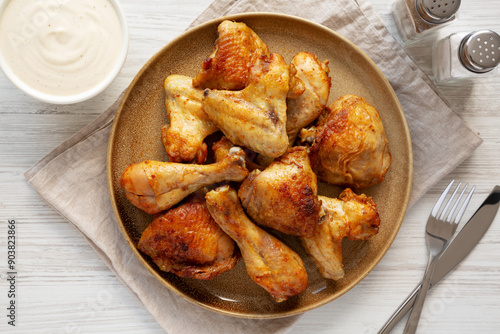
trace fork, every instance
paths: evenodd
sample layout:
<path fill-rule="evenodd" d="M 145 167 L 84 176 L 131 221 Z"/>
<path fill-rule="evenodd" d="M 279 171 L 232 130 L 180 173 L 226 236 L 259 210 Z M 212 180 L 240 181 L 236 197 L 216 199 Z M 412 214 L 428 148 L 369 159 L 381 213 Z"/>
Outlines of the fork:
<path fill-rule="evenodd" d="M 429 251 L 429 257 L 428 262 L 421 284 L 421 288 L 407 322 L 404 333 L 407 334 L 416 332 L 418 324 L 427 293 L 430 287 L 430 282 L 435 262 L 444 249 L 448 241 L 453 235 L 469 203 L 476 186 L 473 186 L 466 198 L 460 207 L 458 213 L 454 215 L 468 186 L 467 183 L 461 192 L 457 200 L 453 201 L 462 182 L 459 182 L 453 193 L 447 202 L 443 209 L 442 208 L 446 198 L 455 180 L 452 180 L 441 195 L 432 210 L 426 226 L 426 240 Z M 451 210 L 448 209 L 452 205 Z"/>

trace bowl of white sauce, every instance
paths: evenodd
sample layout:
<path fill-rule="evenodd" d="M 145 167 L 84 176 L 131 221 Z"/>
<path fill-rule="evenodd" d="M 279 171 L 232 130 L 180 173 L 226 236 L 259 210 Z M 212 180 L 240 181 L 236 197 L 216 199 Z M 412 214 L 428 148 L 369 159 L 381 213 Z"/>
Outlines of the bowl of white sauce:
<path fill-rule="evenodd" d="M 129 39 L 126 18 L 118 0 L 5 0 L 0 2 L 0 67 L 11 82 L 26 94 L 38 100 L 50 103 L 61 104 L 77 103 L 91 98 L 103 91 L 118 75 L 126 59 Z"/>

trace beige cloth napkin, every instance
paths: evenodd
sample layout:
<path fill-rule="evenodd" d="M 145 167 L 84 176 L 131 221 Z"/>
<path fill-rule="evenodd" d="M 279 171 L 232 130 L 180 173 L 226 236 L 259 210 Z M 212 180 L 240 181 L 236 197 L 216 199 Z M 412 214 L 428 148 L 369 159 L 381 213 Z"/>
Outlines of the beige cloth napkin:
<path fill-rule="evenodd" d="M 234 318 L 218 314 L 194 305 L 175 295 L 157 281 L 141 264 L 129 248 L 117 226 L 108 195 L 106 176 L 106 163 L 107 145 L 111 124 L 118 104 L 118 100 L 97 119 L 56 148 L 24 174 L 28 181 L 40 195 L 83 234 L 109 267 L 144 305 L 164 329 L 170 334 L 207 332 L 214 333 L 286 333 L 301 316 L 270 320 L 255 320 Z M 279 12 L 302 17 L 324 25 L 338 32 L 356 44 L 379 66 L 394 88 L 404 109 L 411 131 L 414 153 L 414 180 L 411 200 L 412 204 L 441 178 L 451 171 L 474 151 L 481 141 L 477 134 L 452 111 L 427 82 L 426 77 L 413 63 L 390 35 L 367 0 L 309 0 L 306 7 L 303 2 L 254 0 L 216 0 L 193 22 L 193 26 L 213 18 L 234 13 L 254 11 Z"/>

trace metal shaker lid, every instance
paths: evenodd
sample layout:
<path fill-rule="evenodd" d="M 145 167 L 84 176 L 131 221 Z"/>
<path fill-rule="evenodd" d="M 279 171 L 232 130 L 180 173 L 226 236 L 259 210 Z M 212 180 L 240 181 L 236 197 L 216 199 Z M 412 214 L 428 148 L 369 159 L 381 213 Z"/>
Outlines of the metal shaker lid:
<path fill-rule="evenodd" d="M 415 5 L 418 13 L 422 19 L 430 23 L 435 24 L 440 24 L 448 21 L 454 17 L 460 6 L 461 0 L 415 0 Z"/>
<path fill-rule="evenodd" d="M 469 70 L 473 72 L 480 73 L 488 72 L 495 68 L 500 62 L 500 35 L 490 30 L 479 30 L 471 33 L 462 39 L 461 43 L 458 50 L 459 54 L 459 58 L 463 65 Z"/>

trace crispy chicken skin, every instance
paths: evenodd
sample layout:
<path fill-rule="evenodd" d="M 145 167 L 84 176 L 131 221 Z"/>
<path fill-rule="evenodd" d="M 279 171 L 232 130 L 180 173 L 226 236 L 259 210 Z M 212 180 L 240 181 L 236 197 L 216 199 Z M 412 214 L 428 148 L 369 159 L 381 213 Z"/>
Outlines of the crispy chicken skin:
<path fill-rule="evenodd" d="M 249 85 L 241 91 L 215 90 L 206 89 L 204 94 L 203 107 L 205 111 L 234 145 L 244 146 L 259 154 L 272 158 L 280 156 L 285 153 L 288 147 L 288 139 L 286 131 L 286 98 L 289 86 L 289 69 L 282 56 L 274 53 L 269 57 L 261 56 L 251 70 L 251 80 Z"/>
<path fill-rule="evenodd" d="M 267 226 L 286 234 L 297 236 L 312 236 L 317 225 L 321 205 L 317 193 L 317 179 L 310 166 L 308 154 L 306 148 L 298 146 L 291 149 L 284 155 L 276 160 L 263 171 L 257 170 L 252 171 L 239 188 L 238 194 L 247 213 L 253 220 L 259 224 Z"/>
<path fill-rule="evenodd" d="M 224 181 L 243 181 L 248 174 L 245 164 L 245 153 L 241 148 L 237 147 L 228 148 L 227 142 L 225 145 L 214 145 L 215 155 L 220 160 L 212 164 L 202 165 L 152 161 L 148 160 L 143 162 L 131 165 L 125 169 L 120 180 L 120 184 L 124 191 L 126 196 L 132 204 L 150 214 L 154 214 L 170 208 L 195 191 L 205 186 Z"/>
<path fill-rule="evenodd" d="M 310 254 L 322 276 L 328 279 L 338 280 L 344 276 L 344 270 L 342 260 L 342 241 L 344 237 L 354 240 L 366 240 L 377 234 L 380 222 L 377 206 L 372 199 L 364 194 L 360 195 L 356 195 L 351 189 L 347 188 L 341 193 L 337 199 L 320 196 L 325 214 L 321 219 L 317 229 L 312 237 L 308 238 L 301 238 L 302 243 L 306 251 Z"/>
<path fill-rule="evenodd" d="M 279 240 L 255 225 L 246 215 L 241 205 L 236 191 L 228 186 L 223 186 L 207 193 L 206 197 L 208 210 L 218 225 L 238 244 L 247 272 L 251 279 L 266 290 L 278 302 L 282 302 L 295 295 L 299 294 L 306 289 L 308 281 L 307 273 L 303 262 L 300 256 Z"/>
<path fill-rule="evenodd" d="M 301 130 L 301 139 L 312 143 L 310 150 L 310 158 L 312 167 L 319 179 L 335 185 L 357 189 L 365 188 L 383 181 L 391 162 L 391 157 L 383 125 L 379 113 L 375 108 L 362 98 L 354 95 L 347 95 L 335 101 L 320 115 L 314 127 Z"/>
<path fill-rule="evenodd" d="M 162 141 L 171 162 L 195 162 L 199 164 L 205 162 L 207 154 L 207 146 L 204 142 L 205 138 L 219 129 L 203 110 L 202 105 L 203 91 L 192 87 L 192 80 L 190 77 L 178 75 L 169 75 L 164 82 L 164 87 L 166 94 L 166 109 L 169 121 L 169 124 L 164 125 L 161 130 Z"/>
<path fill-rule="evenodd" d="M 314 54 L 307 52 L 301 52 L 294 56 L 290 65 L 290 89 L 288 93 L 287 106 L 287 132 L 291 146 L 294 143 L 301 129 L 310 124 L 318 117 L 325 108 L 329 98 L 331 83 L 330 73 L 328 61 L 321 62 Z"/>
<path fill-rule="evenodd" d="M 228 90 L 240 90 L 246 87 L 250 80 L 250 69 L 261 56 L 270 56 L 268 46 L 258 37 L 256 33 L 245 24 L 226 20 L 218 26 L 218 38 L 215 43 L 215 49 L 211 55 L 204 61 L 200 70 L 193 80 L 193 86 L 202 89 L 206 88 Z"/>
<path fill-rule="evenodd" d="M 180 277 L 185 277 L 199 279 L 211 279 L 224 272 L 233 268 L 239 259 L 239 252 L 233 240 L 219 228 L 206 208 L 204 197 L 198 196 L 177 207 L 171 209 L 157 218 L 144 230 L 138 244 L 139 249 L 152 258 L 153 262 L 163 271 L 173 273 Z"/>

